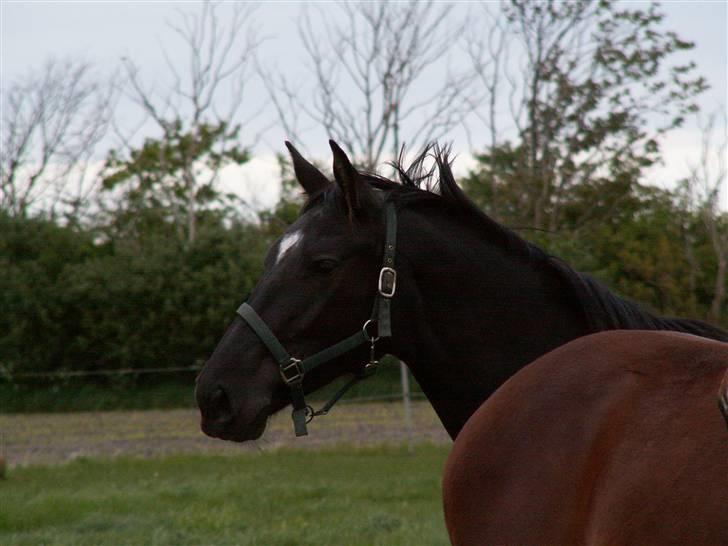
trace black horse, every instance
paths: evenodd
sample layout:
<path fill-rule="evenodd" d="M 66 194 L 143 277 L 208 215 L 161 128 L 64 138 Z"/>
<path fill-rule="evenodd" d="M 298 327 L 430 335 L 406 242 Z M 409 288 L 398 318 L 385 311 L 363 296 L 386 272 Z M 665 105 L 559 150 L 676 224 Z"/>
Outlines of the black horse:
<path fill-rule="evenodd" d="M 292 402 L 301 409 L 303 396 L 342 375 L 361 371 L 362 364 L 374 359 L 368 352 L 390 353 L 405 361 L 453 439 L 482 402 L 513 374 L 538 357 L 575 338 L 601 330 L 620 329 L 678 330 L 728 342 L 728 333 L 699 321 L 658 317 L 610 293 L 604 286 L 537 248 L 486 216 L 467 199 L 454 180 L 446 150 L 430 149 L 435 158 L 439 181 L 422 175 L 424 154 L 408 169 L 398 167 L 402 184 L 356 171 L 342 150 L 332 140 L 334 184 L 289 145 L 297 178 L 309 197 L 299 217 L 267 254 L 263 276 L 248 299 L 245 313 L 233 321 L 198 378 L 196 392 L 205 434 L 235 441 L 254 439 L 263 434 L 268 416 Z M 304 370 L 299 359 L 312 356 L 359 331 L 361 338 L 309 372 Z M 375 346 L 377 321 L 385 307 L 391 324 L 391 337 L 382 336 Z M 395 245 L 385 241 L 394 220 L 383 214 L 388 207 L 396 217 Z"/>

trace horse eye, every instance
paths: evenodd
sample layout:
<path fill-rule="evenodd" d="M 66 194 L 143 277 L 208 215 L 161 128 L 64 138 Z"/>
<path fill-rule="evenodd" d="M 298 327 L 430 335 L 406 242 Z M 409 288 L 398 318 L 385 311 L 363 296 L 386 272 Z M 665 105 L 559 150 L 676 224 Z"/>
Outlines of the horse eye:
<path fill-rule="evenodd" d="M 314 264 L 316 271 L 323 273 L 328 273 L 334 270 L 339 264 L 337 260 L 329 258 L 323 258 L 315 261 Z"/>

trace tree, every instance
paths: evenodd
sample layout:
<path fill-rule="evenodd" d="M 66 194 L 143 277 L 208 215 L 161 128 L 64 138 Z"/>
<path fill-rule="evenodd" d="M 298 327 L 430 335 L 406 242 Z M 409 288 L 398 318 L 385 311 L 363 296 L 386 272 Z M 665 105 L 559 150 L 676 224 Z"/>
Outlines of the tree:
<path fill-rule="evenodd" d="M 0 208 L 12 216 L 26 217 L 35 206 L 40 211 L 44 209 L 53 217 L 59 202 L 70 206 L 72 215 L 85 204 L 94 186 L 88 179 L 88 166 L 97 145 L 105 135 L 109 126 L 115 102 L 114 81 L 99 77 L 89 62 L 49 59 L 41 69 L 29 72 L 26 77 L 13 81 L 3 90 L 2 145 L 3 152 L 0 161 Z"/>
<path fill-rule="evenodd" d="M 513 37 L 515 41 L 495 48 L 476 43 L 468 49 L 483 78 L 491 82 L 486 88 L 492 99 L 485 104 L 509 104 L 508 116 L 486 115 L 491 141 L 484 154 L 479 156 L 480 166 L 468 183 L 471 192 L 498 217 L 521 224 L 552 231 L 566 228 L 574 230 L 610 215 L 646 169 L 660 159 L 659 136 L 683 123 L 685 115 L 698 109 L 693 99 L 707 87 L 705 80 L 695 75 L 695 63 L 674 64 L 674 53 L 691 49 L 694 45 L 659 27 L 664 17 L 655 3 L 644 10 L 606 0 L 595 2 L 530 2 L 514 0 L 503 4 L 501 13 L 490 16 L 497 31 Z M 506 56 L 516 53 L 523 59 L 516 74 Z M 494 143 L 492 135 L 513 135 L 513 142 L 504 137 Z M 509 219 L 498 215 L 501 208 L 516 216 Z M 492 97 L 507 92 L 509 97 Z"/>
<path fill-rule="evenodd" d="M 248 160 L 249 154 L 237 144 L 239 126 L 229 130 L 226 122 L 220 121 L 213 125 L 200 122 L 186 131 L 180 119 L 170 123 L 165 123 L 165 136 L 161 139 L 148 138 L 139 149 L 128 149 L 126 157 L 120 157 L 116 151 L 111 151 L 106 162 L 102 187 L 106 190 L 122 188 L 123 194 L 122 205 L 112 213 L 116 233 L 124 237 L 138 238 L 147 231 L 157 231 L 165 226 L 171 226 L 179 241 L 189 245 L 194 243 L 198 229 L 198 219 L 205 209 L 214 203 L 219 204 L 222 198 L 233 199 L 232 195 L 223 196 L 216 186 L 220 169 L 228 164 L 242 164 Z"/>
<path fill-rule="evenodd" d="M 314 15 L 305 7 L 298 32 L 315 82 L 311 94 L 297 92 L 301 85 L 269 71 L 260 70 L 283 125 L 291 138 L 297 137 L 300 112 L 327 130 L 328 135 L 353 152 L 360 167 L 373 171 L 387 154 L 396 157 L 405 139 L 410 145 L 423 144 L 443 136 L 460 123 L 474 106 L 471 71 L 456 72 L 448 68 L 438 74 L 440 83 L 434 88 L 423 86 L 423 77 L 443 65 L 456 42 L 462 23 L 450 26 L 449 7 L 426 2 L 389 3 L 384 2 L 337 3 L 338 18 L 329 17 L 322 8 Z"/>
<path fill-rule="evenodd" d="M 224 23 L 220 11 L 221 3 L 203 2 L 200 14 L 179 13 L 180 23 L 169 25 L 181 40 L 188 54 L 189 71 L 182 74 L 165 50 L 164 55 L 173 83 L 162 95 L 144 88 L 138 67 L 129 58 L 124 61 L 130 95 L 162 134 L 156 138 L 148 138 L 140 147 L 133 147 L 128 137 L 123 137 L 123 149 L 110 153 L 106 164 L 104 186 L 108 191 L 124 184 L 125 208 L 116 215 L 133 223 L 149 212 L 159 220 L 171 222 L 180 240 L 189 245 L 196 240 L 198 215 L 207 207 L 225 197 L 218 189 L 220 170 L 228 164 L 243 164 L 249 157 L 249 151 L 238 143 L 245 122 L 234 123 L 240 110 L 253 53 L 259 43 L 251 21 L 252 9 L 247 5 L 233 3 Z"/>
<path fill-rule="evenodd" d="M 728 214 L 720 209 L 720 197 L 726 189 L 727 172 L 726 155 L 728 148 L 727 120 L 724 113 L 720 120 L 712 114 L 704 125 L 700 161 L 691 167 L 691 175 L 681 183 L 680 193 L 686 213 L 685 251 L 692 264 L 691 279 L 705 273 L 696 259 L 696 247 L 701 234 L 708 241 L 714 263 L 711 296 L 708 318 L 716 322 L 720 321 L 725 307 L 728 278 Z M 721 122 L 722 134 L 716 143 L 715 127 L 717 120 Z"/>
<path fill-rule="evenodd" d="M 477 203 L 499 220 L 514 227 L 536 228 L 526 234 L 579 269 L 589 271 L 623 295 L 642 302 L 663 313 L 695 316 L 719 322 L 725 307 L 725 266 L 719 265 L 728 248 L 717 197 L 725 177 L 724 163 L 703 160 L 683 186 L 683 194 L 643 185 L 644 171 L 660 160 L 660 137 L 683 123 L 686 116 L 698 110 L 694 99 L 707 87 L 704 79 L 696 75 L 694 62 L 676 63 L 677 52 L 688 51 L 694 46 L 661 27 L 663 16 L 655 3 L 643 9 L 610 1 L 561 3 L 513 1 L 501 4 L 501 11 L 484 10 L 488 31 L 479 37 L 469 36 L 467 49 L 489 98 L 479 116 L 490 140 L 482 153 L 476 156 L 478 164 L 465 180 L 466 190 Z M 517 56 L 523 60 L 520 65 L 511 61 Z"/>

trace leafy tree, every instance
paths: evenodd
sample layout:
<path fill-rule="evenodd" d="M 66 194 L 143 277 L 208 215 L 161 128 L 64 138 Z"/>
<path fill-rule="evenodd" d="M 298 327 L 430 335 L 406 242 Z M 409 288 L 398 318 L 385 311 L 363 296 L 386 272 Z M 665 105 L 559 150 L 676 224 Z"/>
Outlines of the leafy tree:
<path fill-rule="evenodd" d="M 484 118 L 493 138 L 488 149 L 478 157 L 479 164 L 468 181 L 469 193 L 496 217 L 515 224 L 550 230 L 575 229 L 610 216 L 646 169 L 660 159 L 659 136 L 683 123 L 685 115 L 698 109 L 693 99 L 707 87 L 705 80 L 695 75 L 695 63 L 675 63 L 676 53 L 689 50 L 694 46 L 660 27 L 664 17 L 655 2 L 644 9 L 607 0 L 592 2 L 532 2 L 513 0 L 503 4 L 496 22 L 498 31 L 514 38 L 498 50 L 472 46 L 469 50 L 482 76 L 492 82 L 486 87 L 491 96 L 508 93 L 510 104 L 509 127 L 494 112 Z M 519 65 L 501 57 L 516 53 L 523 59 Z M 511 135 L 515 127 L 516 138 L 511 142 L 497 135 Z M 486 62 L 485 55 L 497 55 L 498 63 Z M 502 72 L 492 72 L 495 65 Z M 513 74 L 516 65 L 521 73 Z"/>
<path fill-rule="evenodd" d="M 688 278 L 694 287 L 698 276 L 702 276 L 706 270 L 696 258 L 696 245 L 698 241 L 707 238 L 712 249 L 712 257 L 708 260 L 716 266 L 712 269 L 712 278 L 705 278 L 705 286 L 712 285 L 712 299 L 710 305 L 709 318 L 716 321 L 725 316 L 725 310 L 728 293 L 728 214 L 720 209 L 720 198 L 726 190 L 726 181 L 728 177 L 728 119 L 724 112 L 721 119 L 712 114 L 703 126 L 701 153 L 699 162 L 692 166 L 690 176 L 681 182 L 678 191 L 685 213 L 686 224 L 684 241 L 686 254 L 692 266 L 691 274 Z M 719 134 L 723 136 L 716 143 L 715 126 L 717 121 L 721 123 Z M 696 217 L 702 220 L 695 225 Z"/>
<path fill-rule="evenodd" d="M 178 239 L 191 244 L 195 238 L 198 217 L 202 212 L 219 206 L 221 202 L 229 204 L 236 198 L 233 194 L 223 194 L 217 189 L 218 172 L 228 164 L 244 164 L 249 158 L 249 153 L 237 143 L 239 127 L 229 128 L 226 122 L 221 121 L 215 124 L 200 123 L 186 130 L 181 119 L 165 125 L 165 136 L 160 139 L 146 139 L 141 148 L 128 150 L 125 154 L 113 150 L 107 159 L 102 187 L 108 191 L 122 188 L 121 205 L 111 212 L 116 234 L 128 237 L 134 233 L 138 236 L 153 227 L 164 230 L 166 226 L 173 227 Z"/>
<path fill-rule="evenodd" d="M 514 0 L 502 4 L 500 13 L 487 12 L 492 31 L 480 39 L 471 38 L 469 52 L 491 99 L 483 119 L 492 141 L 476 159 L 478 164 L 464 180 L 465 191 L 487 212 L 511 227 L 531 229 L 522 233 L 580 269 L 594 274 L 621 294 L 644 303 L 663 313 L 719 319 L 714 306 L 722 291 L 709 288 L 726 280 L 719 261 L 722 253 L 715 251 L 721 221 L 715 213 L 715 190 L 703 191 L 708 208 L 689 204 L 674 193 L 641 185 L 645 170 L 660 160 L 660 137 L 683 123 L 685 116 L 697 110 L 695 99 L 707 86 L 703 78 L 695 75 L 695 63 L 676 63 L 677 52 L 689 51 L 694 45 L 661 28 L 664 16 L 654 2 L 646 8 L 609 1 L 587 2 L 530 2 Z M 715 188 L 715 180 L 703 181 L 709 174 L 695 171 L 692 188 Z M 509 93 L 509 116 L 497 115 L 498 96 Z M 507 61 L 518 52 L 523 60 L 520 65 Z M 504 129 L 504 117 L 516 131 Z M 516 134 L 509 140 L 501 136 Z"/>
<path fill-rule="evenodd" d="M 218 190 L 220 169 L 230 164 L 241 164 L 249 160 L 249 151 L 238 142 L 242 127 L 250 120 L 240 121 L 238 115 L 242 105 L 245 85 L 250 79 L 248 68 L 258 45 L 258 39 L 252 18 L 253 6 L 234 3 L 223 17 L 220 12 L 221 2 L 204 1 L 196 13 L 179 12 L 179 20 L 168 25 L 178 38 L 187 54 L 189 71 L 182 72 L 161 47 L 172 84 L 165 90 L 156 92 L 144 87 L 139 69 L 131 59 L 125 59 L 123 64 L 128 82 L 128 94 L 138 105 L 145 116 L 155 124 L 161 135 L 155 138 L 147 138 L 140 147 L 130 144 L 131 138 L 124 139 L 122 149 L 109 154 L 104 185 L 107 190 L 126 182 L 123 207 L 118 211 L 121 217 L 133 226 L 138 218 L 153 223 L 167 221 L 172 223 L 179 239 L 190 245 L 196 240 L 198 213 L 209 208 L 215 200 L 225 197 Z"/>

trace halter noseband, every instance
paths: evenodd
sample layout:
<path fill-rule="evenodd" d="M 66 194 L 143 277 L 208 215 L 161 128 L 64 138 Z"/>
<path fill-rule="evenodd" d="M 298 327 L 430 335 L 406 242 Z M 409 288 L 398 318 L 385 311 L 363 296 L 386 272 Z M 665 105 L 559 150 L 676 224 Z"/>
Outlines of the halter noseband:
<path fill-rule="evenodd" d="M 392 202 L 387 201 L 384 206 L 385 224 L 385 243 L 383 257 L 383 265 L 380 270 L 378 281 L 378 288 L 370 318 L 366 320 L 360 330 L 339 342 L 324 349 L 302 360 L 291 356 L 259 315 L 248 303 L 243 303 L 236 312 L 251 328 L 267 348 L 278 364 L 281 377 L 290 389 L 293 409 L 292 416 L 296 437 L 308 434 L 306 424 L 316 416 L 327 414 L 331 408 L 354 384 L 375 372 L 378 365 L 375 355 L 375 344 L 379 339 L 391 337 L 391 321 L 390 304 L 396 290 L 397 275 L 394 266 L 396 247 L 397 224 L 396 209 Z M 315 411 L 305 401 L 303 386 L 304 375 L 317 367 L 342 355 L 367 342 L 370 346 L 370 360 L 355 374 L 354 378 L 339 389 L 321 410 Z M 371 325 L 376 325 L 376 336 L 368 331 Z"/>

